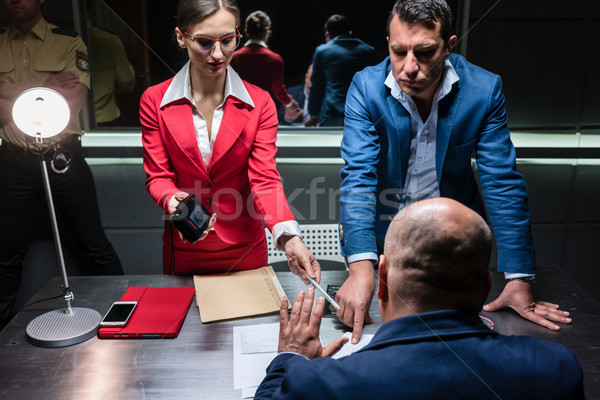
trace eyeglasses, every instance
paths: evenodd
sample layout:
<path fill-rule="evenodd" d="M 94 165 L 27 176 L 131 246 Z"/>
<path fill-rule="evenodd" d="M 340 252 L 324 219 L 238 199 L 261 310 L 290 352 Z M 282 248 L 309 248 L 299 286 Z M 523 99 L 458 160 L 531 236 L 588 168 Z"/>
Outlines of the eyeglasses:
<path fill-rule="evenodd" d="M 237 34 L 229 35 L 223 37 L 219 39 L 215 39 L 211 37 L 207 36 L 197 36 L 191 37 L 187 32 L 183 31 L 183 32 L 191 41 L 197 43 L 201 51 L 206 52 L 210 52 L 214 47 L 216 42 L 220 42 L 222 51 L 233 51 L 239 46 L 242 36 L 236 28 Z"/>

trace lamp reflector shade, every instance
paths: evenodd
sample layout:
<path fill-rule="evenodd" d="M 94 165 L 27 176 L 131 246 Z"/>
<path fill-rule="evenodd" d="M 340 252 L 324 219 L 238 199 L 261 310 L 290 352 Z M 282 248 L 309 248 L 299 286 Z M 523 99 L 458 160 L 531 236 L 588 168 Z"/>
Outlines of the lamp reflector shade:
<path fill-rule="evenodd" d="M 40 87 L 36 87 L 22 92 L 17 98 L 14 103 L 12 111 L 13 120 L 18 128 L 27 135 L 34 137 L 49 138 L 61 133 L 66 127 L 69 121 L 70 115 L 69 105 L 64 97 L 56 91 L 48 88 Z"/>

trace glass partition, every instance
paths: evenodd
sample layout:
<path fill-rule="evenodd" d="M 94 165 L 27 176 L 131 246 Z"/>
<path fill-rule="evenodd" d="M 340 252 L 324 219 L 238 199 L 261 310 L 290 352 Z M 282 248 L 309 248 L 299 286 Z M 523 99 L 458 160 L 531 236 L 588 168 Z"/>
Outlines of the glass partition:
<path fill-rule="evenodd" d="M 87 21 L 83 21 L 88 33 L 95 32 L 87 37 L 92 67 L 92 90 L 95 101 L 95 110 L 87 120 L 90 133 L 99 132 L 129 131 L 139 129 L 139 118 L 138 114 L 139 98 L 145 89 L 172 77 L 187 60 L 187 54 L 180 49 L 175 40 L 174 33 L 178 1 L 158 2 L 143 0 L 88 0 L 86 4 L 89 12 Z M 269 15 L 271 22 L 271 33 L 267 42 L 269 49 L 280 55 L 284 61 L 284 82 L 288 91 L 298 102 L 302 109 L 305 103 L 302 93 L 308 68 L 311 64 L 315 48 L 319 45 L 325 43 L 324 24 L 329 16 L 337 13 L 346 15 L 350 19 L 353 37 L 359 38 L 375 48 L 374 63 L 379 62 L 387 56 L 386 25 L 390 4 L 378 2 L 365 7 L 362 2 L 350 2 L 326 4 L 314 1 L 299 2 L 290 13 L 290 3 L 266 1 L 240 1 L 241 21 L 240 31 L 244 32 L 244 20 L 253 11 L 262 10 Z M 102 56 L 107 50 L 101 47 L 107 43 L 94 39 L 94 35 L 112 35 L 117 38 L 134 72 L 133 85 L 126 85 L 110 94 L 115 102 L 120 114 L 118 119 L 109 121 L 97 99 L 107 95 L 105 71 L 95 71 L 93 66 L 102 63 Z M 301 119 L 291 123 L 284 118 L 284 106 L 274 97 L 283 133 L 287 126 L 319 133 L 321 128 L 305 128 Z M 334 123 L 327 128 L 341 130 L 341 124 Z M 458 0 L 452 0 L 453 9 L 458 10 Z M 247 42 L 248 38 L 245 34 L 242 40 L 242 48 Z"/>
<path fill-rule="evenodd" d="M 505 95 L 510 127 L 513 131 L 596 134 L 600 132 L 600 80 L 595 72 L 600 65 L 600 47 L 595 45 L 600 38 L 600 7 L 595 0 L 583 0 L 565 9 L 563 1 L 547 0 L 542 7 L 516 0 L 494 1 L 448 0 L 455 15 L 455 30 L 460 38 L 456 51 L 466 56 L 468 60 L 501 76 Z M 172 77 L 188 58 L 175 43 L 174 34 L 177 1 L 121 0 L 54 0 L 43 3 L 43 13 L 47 20 L 59 26 L 79 32 L 88 45 L 92 62 L 92 92 L 87 110 L 84 114 L 84 126 L 88 132 L 139 132 L 139 98 L 146 88 Z M 351 21 L 352 35 L 375 47 L 377 62 L 387 57 L 386 24 L 392 2 L 387 2 L 339 1 L 310 0 L 299 2 L 256 0 L 239 1 L 243 28 L 245 18 L 254 10 L 262 10 L 269 15 L 272 24 L 267 46 L 284 59 L 284 81 L 287 88 L 295 90 L 302 87 L 316 47 L 324 43 L 324 23 L 331 14 L 345 14 Z M 131 67 L 128 73 L 121 72 L 112 86 L 106 71 L 97 71 L 94 66 L 117 51 L 123 53 Z M 112 38 L 112 42 L 120 43 L 120 50 L 105 50 L 103 41 L 94 41 L 90 29 Z M 303 128 L 303 122 L 289 123 L 282 120 L 282 132 L 287 132 L 283 126 L 319 133 L 317 128 Z M 4 12 L 0 17 L 0 23 L 4 26 L 9 22 Z M 85 9 L 91 10 L 88 24 Z M 104 99 L 105 105 L 98 104 L 99 98 Z M 248 39 L 244 36 L 242 46 Z"/>

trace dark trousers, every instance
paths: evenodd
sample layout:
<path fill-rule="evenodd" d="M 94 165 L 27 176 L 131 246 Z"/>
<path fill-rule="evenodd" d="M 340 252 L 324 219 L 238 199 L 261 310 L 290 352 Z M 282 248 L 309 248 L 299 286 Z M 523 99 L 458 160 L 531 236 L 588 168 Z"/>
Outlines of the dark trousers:
<path fill-rule="evenodd" d="M 48 213 L 40 161 L 40 156 L 16 146 L 3 142 L 0 148 L 0 330 L 15 313 L 14 304 L 21 281 L 22 265 L 32 233 L 39 226 L 35 211 L 42 203 Z M 92 264 L 95 275 L 121 275 L 123 271 L 119 258 L 104 232 L 100 219 L 95 187 L 91 171 L 83 156 L 79 141 L 70 140 L 66 149 L 72 158 L 68 170 L 63 174 L 57 174 L 49 167 L 52 152 L 48 152 L 47 166 L 55 209 L 61 222 L 65 223 Z"/>

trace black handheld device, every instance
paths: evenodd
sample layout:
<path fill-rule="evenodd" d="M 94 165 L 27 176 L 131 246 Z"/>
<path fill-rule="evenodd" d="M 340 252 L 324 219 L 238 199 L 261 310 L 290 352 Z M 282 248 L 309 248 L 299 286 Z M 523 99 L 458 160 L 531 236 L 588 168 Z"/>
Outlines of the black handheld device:
<path fill-rule="evenodd" d="M 194 194 L 189 196 L 177 206 L 176 210 L 169 218 L 170 223 L 179 230 L 188 242 L 193 243 L 197 241 L 207 227 L 211 218 L 211 214 L 197 198 Z"/>

